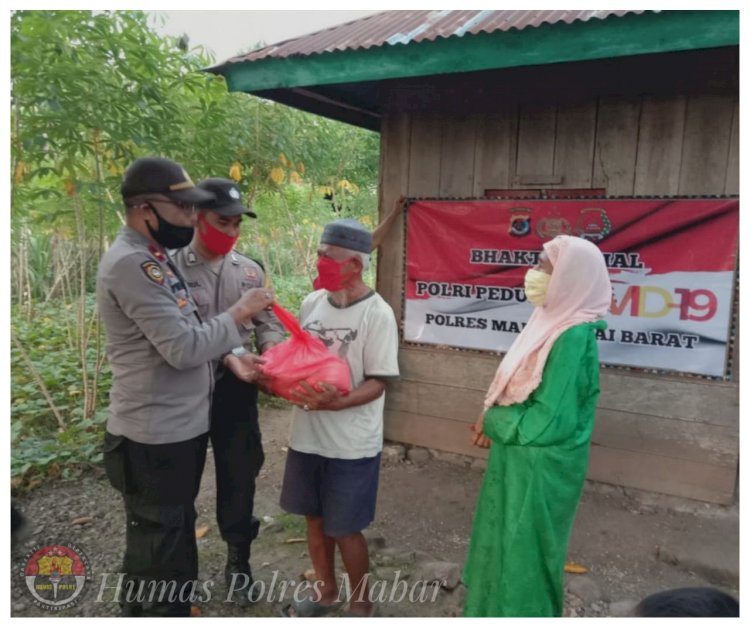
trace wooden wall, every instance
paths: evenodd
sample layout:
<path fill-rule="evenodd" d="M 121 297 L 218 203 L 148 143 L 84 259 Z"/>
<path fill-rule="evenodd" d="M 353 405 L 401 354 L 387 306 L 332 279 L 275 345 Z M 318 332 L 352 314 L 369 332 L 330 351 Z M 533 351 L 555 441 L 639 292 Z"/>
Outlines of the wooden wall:
<path fill-rule="evenodd" d="M 605 187 L 609 195 L 690 195 L 739 193 L 739 111 L 737 94 L 710 94 L 592 97 L 578 102 L 555 104 L 518 104 L 486 113 L 410 113 L 393 111 L 385 115 L 381 132 L 381 217 L 400 195 L 415 197 L 467 197 L 483 195 L 485 189 L 541 187 L 533 181 L 561 181 L 552 187 L 574 188 Z M 730 503 L 734 497 L 738 463 L 738 377 L 733 380 L 727 383 L 672 376 L 652 376 L 614 369 L 602 369 L 602 392 L 592 445 L 590 479 L 719 503 Z M 499 358 L 485 353 L 403 345 L 400 350 L 401 381 L 389 386 L 386 398 L 386 439 L 479 456 L 486 454 L 469 446 L 469 426 L 477 417 Z M 391 305 L 401 322 L 404 236 L 402 221 L 396 222 L 380 250 L 378 262 L 378 290 Z"/>

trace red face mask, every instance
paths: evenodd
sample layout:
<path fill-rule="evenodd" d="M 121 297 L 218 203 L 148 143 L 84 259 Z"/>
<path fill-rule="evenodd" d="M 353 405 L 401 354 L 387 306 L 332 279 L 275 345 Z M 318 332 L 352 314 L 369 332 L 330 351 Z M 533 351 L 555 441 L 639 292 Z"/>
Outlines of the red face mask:
<path fill-rule="evenodd" d="M 225 255 L 231 251 L 239 237 L 233 237 L 228 235 L 211 225 L 206 219 L 204 215 L 199 215 L 198 220 L 198 227 L 197 231 L 199 236 L 210 253 L 218 255 Z"/>
<path fill-rule="evenodd" d="M 331 292 L 335 292 L 341 290 L 348 281 L 356 275 L 356 270 L 345 274 L 340 273 L 342 268 L 351 258 L 340 262 L 326 257 L 319 257 L 316 265 L 318 274 L 313 283 L 314 290 L 325 289 Z"/>

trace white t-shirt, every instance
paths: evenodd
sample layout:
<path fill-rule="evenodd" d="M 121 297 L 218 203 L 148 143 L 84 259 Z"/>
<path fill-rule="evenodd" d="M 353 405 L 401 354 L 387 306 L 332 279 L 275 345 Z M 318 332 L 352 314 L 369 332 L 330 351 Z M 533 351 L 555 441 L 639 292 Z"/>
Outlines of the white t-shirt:
<path fill-rule="evenodd" d="M 398 335 L 395 317 L 391 307 L 375 291 L 343 308 L 330 303 L 327 290 L 318 290 L 305 297 L 300 310 L 300 324 L 308 331 L 323 340 L 330 352 L 344 358 L 349 364 L 354 389 L 367 378 L 385 379 L 398 377 Z M 383 411 L 385 393 L 376 399 L 365 404 L 336 411 L 306 411 L 294 406 L 289 447 L 300 452 L 316 454 L 330 458 L 353 459 L 376 456 L 383 448 Z"/>

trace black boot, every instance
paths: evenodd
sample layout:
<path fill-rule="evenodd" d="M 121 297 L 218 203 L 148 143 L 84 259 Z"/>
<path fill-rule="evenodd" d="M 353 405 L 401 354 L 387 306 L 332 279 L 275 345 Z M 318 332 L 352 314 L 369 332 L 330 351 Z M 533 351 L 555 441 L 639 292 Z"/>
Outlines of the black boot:
<path fill-rule="evenodd" d="M 245 606 L 249 606 L 257 601 L 258 592 L 253 589 L 254 581 L 249 563 L 250 551 L 250 544 L 234 545 L 230 543 L 228 546 L 228 555 L 227 564 L 225 568 L 225 582 L 228 590 L 232 589 L 231 600 Z"/>

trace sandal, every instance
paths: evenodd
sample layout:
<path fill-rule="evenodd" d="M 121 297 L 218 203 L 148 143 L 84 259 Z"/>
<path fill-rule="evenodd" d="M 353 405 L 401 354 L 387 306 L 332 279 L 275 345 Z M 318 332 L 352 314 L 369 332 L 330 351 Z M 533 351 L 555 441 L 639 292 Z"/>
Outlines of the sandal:
<path fill-rule="evenodd" d="M 294 602 L 288 604 L 281 609 L 281 617 L 323 617 L 333 612 L 338 609 L 343 605 L 344 601 L 337 601 L 330 605 L 323 605 L 311 598 L 307 598 L 298 603 Z M 294 610 L 294 614 L 290 613 Z"/>

